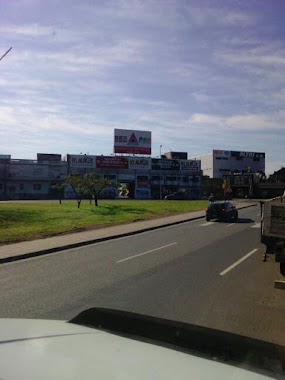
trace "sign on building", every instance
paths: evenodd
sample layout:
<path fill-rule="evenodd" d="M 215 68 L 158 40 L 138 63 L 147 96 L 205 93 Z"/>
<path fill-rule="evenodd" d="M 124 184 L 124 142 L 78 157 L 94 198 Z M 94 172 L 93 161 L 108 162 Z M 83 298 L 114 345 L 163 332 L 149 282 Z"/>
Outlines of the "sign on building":
<path fill-rule="evenodd" d="M 150 158 L 138 157 L 130 157 L 129 160 L 129 168 L 132 169 L 144 169 L 149 170 L 151 167 L 151 160 Z"/>
<path fill-rule="evenodd" d="M 95 168 L 96 164 L 96 159 L 95 161 L 96 156 L 82 155 L 68 155 L 68 160 L 70 168 Z"/>
<path fill-rule="evenodd" d="M 227 157 L 249 158 L 255 158 L 253 159 L 260 158 L 265 158 L 265 153 L 263 152 L 253 152 L 237 151 L 219 150 L 213 150 L 213 154 L 214 156 Z"/>
<path fill-rule="evenodd" d="M 151 189 L 149 176 L 145 175 L 147 176 L 138 175 L 137 178 L 136 184 L 135 197 L 141 199 L 147 199 L 151 198 Z"/>
<path fill-rule="evenodd" d="M 180 163 L 178 160 L 164 159 L 152 159 L 152 170 L 180 170 Z"/>
<path fill-rule="evenodd" d="M 232 157 L 249 158 L 255 158 L 253 159 L 260 158 L 265 158 L 265 153 L 255 152 L 250 152 L 236 151 L 232 151 L 231 153 Z"/>
<path fill-rule="evenodd" d="M 181 170 L 186 171 L 196 172 L 201 170 L 201 161 L 197 160 L 182 160 L 184 161 L 180 161 L 180 166 Z"/>
<path fill-rule="evenodd" d="M 215 156 L 226 157 L 230 157 L 232 152 L 231 151 L 223 150 L 213 150 L 213 155 Z"/>
<path fill-rule="evenodd" d="M 11 155 L 0 154 L 0 162 L 2 160 L 7 161 L 11 159 Z"/>
<path fill-rule="evenodd" d="M 128 158 L 124 157 L 108 156 L 96 156 L 96 168 L 103 169 L 128 169 L 129 163 Z"/>
<path fill-rule="evenodd" d="M 114 153 L 138 154 L 151 155 L 151 131 L 124 130 L 126 129 L 114 129 Z"/>

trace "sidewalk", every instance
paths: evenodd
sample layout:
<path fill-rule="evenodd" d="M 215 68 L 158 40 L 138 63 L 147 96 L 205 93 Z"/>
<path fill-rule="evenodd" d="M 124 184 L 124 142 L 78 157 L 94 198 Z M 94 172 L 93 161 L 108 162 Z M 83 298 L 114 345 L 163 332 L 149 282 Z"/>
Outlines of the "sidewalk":
<path fill-rule="evenodd" d="M 133 235 L 138 233 L 157 229 L 163 227 L 174 225 L 193 220 L 205 218 L 205 210 L 201 211 L 193 212 L 155 219 L 103 228 L 96 230 L 92 230 L 68 234 L 30 241 L 26 241 L 18 243 L 0 246 L 0 264 L 2 263 L 14 261 L 60 251 L 103 241 L 114 239 L 120 237 Z M 257 202 L 231 202 L 239 209 L 251 207 L 257 204 Z"/>

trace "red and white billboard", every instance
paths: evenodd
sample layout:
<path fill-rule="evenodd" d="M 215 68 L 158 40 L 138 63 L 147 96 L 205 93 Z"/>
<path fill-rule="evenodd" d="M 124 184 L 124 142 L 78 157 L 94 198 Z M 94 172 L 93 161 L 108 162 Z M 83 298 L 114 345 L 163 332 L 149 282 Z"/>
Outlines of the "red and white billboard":
<path fill-rule="evenodd" d="M 126 129 L 114 129 L 114 153 L 138 154 L 151 155 L 151 131 L 124 130 Z"/>
<path fill-rule="evenodd" d="M 123 157 L 103 156 L 96 156 L 96 168 L 107 169 L 128 169 L 129 165 L 129 162 L 127 158 Z"/>

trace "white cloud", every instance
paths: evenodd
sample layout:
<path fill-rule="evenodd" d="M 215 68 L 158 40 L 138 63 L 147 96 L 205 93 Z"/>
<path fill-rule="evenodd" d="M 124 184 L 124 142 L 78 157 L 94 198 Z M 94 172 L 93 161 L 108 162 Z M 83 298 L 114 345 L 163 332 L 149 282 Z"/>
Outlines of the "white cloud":
<path fill-rule="evenodd" d="M 238 27 L 253 25 L 256 23 L 257 19 L 256 15 L 251 14 L 239 11 L 234 11 L 226 9 L 220 9 L 208 7 L 194 7 L 190 5 L 188 7 L 188 13 L 192 20 L 192 22 L 201 27 L 208 26 L 206 27 L 217 26 L 240 26 Z"/>
<path fill-rule="evenodd" d="M 80 72 L 84 73 L 88 70 L 94 70 L 94 67 L 105 68 L 135 63 L 144 63 L 151 48 L 151 44 L 142 40 L 128 39 L 126 40 L 120 40 L 111 45 L 99 46 L 95 46 L 85 49 L 85 46 L 76 47 L 71 51 L 70 49 L 62 52 L 54 50 L 45 52 L 29 50 L 18 51 L 12 58 L 12 63 L 17 63 L 22 64 L 26 61 L 25 66 L 29 62 L 37 67 L 49 67 L 54 64 L 58 70 L 74 72 Z"/>
<path fill-rule="evenodd" d="M 217 53 L 218 60 L 222 60 L 223 62 L 227 62 L 231 64 L 237 64 L 260 65 L 285 65 L 285 55 L 281 53 L 268 52 L 268 53 L 263 52 L 258 49 L 254 49 L 246 51 L 237 51 L 231 52 Z"/>
<path fill-rule="evenodd" d="M 188 124 L 197 126 L 200 128 L 211 129 L 216 128 L 221 131 L 222 130 L 231 130 L 235 132 L 241 131 L 256 132 L 264 132 L 270 133 L 274 130 L 281 130 L 285 129 L 284 125 L 285 119 L 285 114 L 281 113 L 276 113 L 271 115 L 263 114 L 233 115 L 235 116 L 227 117 L 219 115 L 200 114 L 198 113 L 191 116 L 188 121 Z"/>
<path fill-rule="evenodd" d="M 0 32 L 3 33 L 15 35 L 20 35 L 34 37 L 38 37 L 47 36 L 52 34 L 55 32 L 55 28 L 51 26 L 44 26 L 36 24 L 22 24 L 21 26 L 17 25 L 13 25 L 5 26 L 0 27 Z"/>

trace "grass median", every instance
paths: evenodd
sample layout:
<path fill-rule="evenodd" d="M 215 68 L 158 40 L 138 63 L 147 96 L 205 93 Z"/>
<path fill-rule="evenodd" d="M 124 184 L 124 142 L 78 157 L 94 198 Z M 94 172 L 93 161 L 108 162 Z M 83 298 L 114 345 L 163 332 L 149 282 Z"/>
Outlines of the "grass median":
<path fill-rule="evenodd" d="M 99 207 L 95 207 L 94 204 L 90 205 L 88 201 L 83 201 L 80 208 L 78 209 L 75 201 L 64 201 L 61 205 L 57 202 L 42 202 L 22 203 L 18 202 L 4 203 L 0 204 L 0 245 L 28 240 L 30 240 L 62 234 L 100 228 L 115 225 L 140 221 L 183 213 L 196 211 L 205 209 L 208 203 L 207 201 L 99 201 Z"/>

